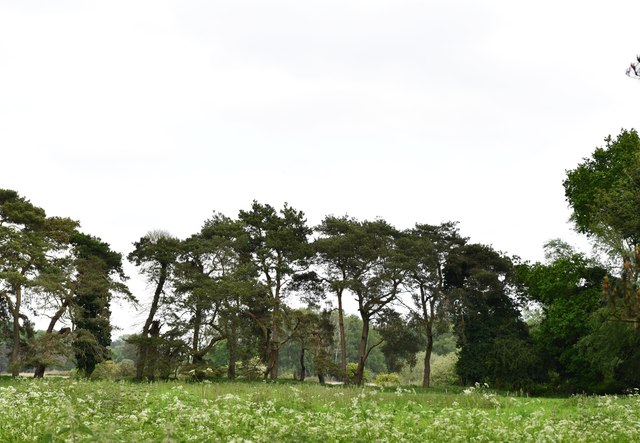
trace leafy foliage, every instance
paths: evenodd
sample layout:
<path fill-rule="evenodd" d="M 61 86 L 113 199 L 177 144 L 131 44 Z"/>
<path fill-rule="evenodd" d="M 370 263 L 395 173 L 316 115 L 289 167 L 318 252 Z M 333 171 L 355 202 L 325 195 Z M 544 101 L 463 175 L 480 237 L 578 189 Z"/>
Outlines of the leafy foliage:
<path fill-rule="evenodd" d="M 515 286 L 515 277 L 513 265 L 510 259 L 483 245 L 471 244 L 464 246 L 459 253 L 450 260 L 445 271 L 446 286 L 450 287 L 455 319 L 455 330 L 458 337 L 459 357 L 456 368 L 463 383 L 468 385 L 476 382 L 487 383 L 496 386 L 512 388 L 525 386 L 531 382 L 535 364 L 531 341 L 527 327 L 520 317 L 519 310 L 512 297 Z"/>
<path fill-rule="evenodd" d="M 564 184 L 566 198 L 573 211 L 572 218 L 578 231 L 596 238 L 608 247 L 613 253 L 624 254 L 640 242 L 640 220 L 637 216 L 640 206 L 640 138 L 635 130 L 624 130 L 614 139 L 610 136 L 605 139 L 605 148 L 596 148 L 591 157 L 585 160 L 576 168 L 568 172 Z"/>
<path fill-rule="evenodd" d="M 591 333 L 591 317 L 602 306 L 601 283 L 606 271 L 601 265 L 577 252 L 563 242 L 555 241 L 547 244 L 545 253 L 550 260 L 546 264 L 521 265 L 518 269 L 519 277 L 525 286 L 530 300 L 539 304 L 542 310 L 542 321 L 531 330 L 536 349 L 545 373 L 542 377 L 553 385 L 555 389 L 579 391 L 589 391 L 592 384 L 596 382 L 593 367 L 585 361 L 583 353 L 578 351 L 577 344 Z"/>

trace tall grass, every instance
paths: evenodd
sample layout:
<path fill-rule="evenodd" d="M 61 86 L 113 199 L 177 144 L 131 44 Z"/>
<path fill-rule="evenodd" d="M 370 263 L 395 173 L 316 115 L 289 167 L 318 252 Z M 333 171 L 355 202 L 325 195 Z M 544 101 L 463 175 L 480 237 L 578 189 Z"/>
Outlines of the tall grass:
<path fill-rule="evenodd" d="M 31 379 L 14 380 L 0 379 L 0 442 L 148 442 L 209 441 L 297 442 L 494 441 L 638 441 L 640 433 L 640 397 L 633 395 L 622 397 L 575 397 L 564 399 L 543 399 L 501 396 L 486 389 L 469 389 L 460 393 L 404 388 L 389 389 L 321 386 L 316 384 L 218 383 L 184 384 L 176 383 L 135 384 L 126 382 Z"/>

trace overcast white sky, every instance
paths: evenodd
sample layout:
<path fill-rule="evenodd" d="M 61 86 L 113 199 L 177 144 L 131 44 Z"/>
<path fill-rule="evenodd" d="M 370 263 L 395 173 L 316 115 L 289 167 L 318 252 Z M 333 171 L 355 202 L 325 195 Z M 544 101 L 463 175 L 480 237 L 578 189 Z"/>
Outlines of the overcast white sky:
<path fill-rule="evenodd" d="M 379 216 L 400 227 L 458 219 L 463 235 L 528 260 L 542 260 L 542 243 L 557 236 L 574 242 L 562 185 L 566 170 L 573 168 L 610 134 L 617 135 L 621 128 L 638 128 L 640 84 L 623 73 L 640 49 L 640 2 L 622 1 L 396 0 L 54 1 L 0 0 L 0 187 L 14 189 L 51 214 L 79 219 L 85 232 L 101 237 L 126 255 L 132 243 L 151 229 L 164 229 L 182 238 L 196 232 L 214 210 L 234 216 L 254 199 L 277 206 L 286 201 L 305 212 L 313 225 L 329 214 L 347 214 L 363 219 Z M 132 320 L 125 309 L 115 308 L 114 322 L 130 332 Z M 132 289 L 144 300 L 145 286 L 133 278 Z"/>

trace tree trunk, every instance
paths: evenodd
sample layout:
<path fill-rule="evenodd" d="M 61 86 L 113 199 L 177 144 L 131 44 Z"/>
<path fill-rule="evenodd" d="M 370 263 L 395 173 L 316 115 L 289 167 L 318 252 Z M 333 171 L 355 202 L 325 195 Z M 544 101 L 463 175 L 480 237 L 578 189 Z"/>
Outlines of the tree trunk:
<path fill-rule="evenodd" d="M 342 290 L 340 290 L 337 295 L 338 297 L 338 320 L 339 324 L 340 356 L 340 368 L 342 377 L 344 382 L 348 384 L 349 382 L 347 374 L 346 342 L 345 337 L 344 316 L 342 298 Z"/>
<path fill-rule="evenodd" d="M 17 377 L 20 372 L 20 366 L 19 362 L 20 356 L 20 326 L 19 322 L 20 316 L 20 310 L 22 298 L 22 288 L 18 286 L 14 288 L 16 300 L 12 310 L 13 326 L 13 346 L 11 356 L 11 373 L 12 377 Z"/>
<path fill-rule="evenodd" d="M 369 330 L 369 325 L 370 319 L 367 317 L 362 317 L 363 324 L 361 337 L 358 350 L 358 364 L 354 380 L 354 383 L 359 386 L 362 386 L 364 382 L 364 373 L 365 363 L 367 355 L 367 346 Z"/>
<path fill-rule="evenodd" d="M 236 370 L 237 350 L 236 323 L 235 325 L 235 319 L 231 321 L 231 326 L 229 336 L 227 339 L 227 346 L 229 359 L 227 371 L 227 376 L 230 381 L 236 378 Z"/>
<path fill-rule="evenodd" d="M 272 380 L 276 380 L 278 376 L 278 372 L 277 363 L 279 354 L 279 350 L 275 341 L 271 341 L 269 345 L 268 368 L 267 367 L 269 378 Z"/>
<path fill-rule="evenodd" d="M 430 386 L 430 360 L 432 352 L 433 345 L 433 341 L 432 326 L 430 322 L 427 329 L 427 343 L 425 352 L 424 367 L 423 379 L 422 386 L 426 388 Z"/>
<path fill-rule="evenodd" d="M 138 361 L 136 365 L 136 379 L 141 380 L 145 371 L 145 365 L 148 358 L 149 332 L 153 322 L 153 320 L 158 309 L 160 294 L 161 296 L 167 277 L 168 264 L 163 264 L 161 265 L 158 283 L 154 292 L 154 295 L 148 316 L 143 327 L 138 353 Z"/>
<path fill-rule="evenodd" d="M 146 348 L 146 360 L 144 364 L 145 366 L 146 378 L 150 381 L 155 381 L 156 377 L 155 374 L 157 365 L 158 355 L 158 346 L 160 331 L 160 322 L 157 320 L 153 321 L 149 330 L 150 340 Z"/>
<path fill-rule="evenodd" d="M 194 316 L 194 327 L 191 353 L 192 351 L 192 364 L 201 364 L 203 361 L 202 357 L 197 356 L 199 348 L 200 330 L 202 319 L 202 311 L 200 308 L 196 308 Z"/>
<path fill-rule="evenodd" d="M 141 341 L 138 346 L 139 347 L 138 352 L 138 359 L 136 363 L 136 371 L 135 380 L 142 380 L 144 374 L 146 359 L 147 361 L 147 351 L 148 343 L 147 345 L 148 336 L 145 335 L 141 336 Z"/>
<path fill-rule="evenodd" d="M 34 372 L 34 378 L 43 378 L 45 373 L 46 368 L 45 365 L 40 364 L 36 366 Z"/>
<path fill-rule="evenodd" d="M 304 361 L 305 351 L 304 342 L 301 343 L 300 361 L 300 365 L 301 369 L 299 381 L 304 382 L 306 375 L 306 369 Z"/>
<path fill-rule="evenodd" d="M 278 327 L 279 315 L 279 296 L 276 294 L 276 301 L 278 302 L 274 308 L 272 323 L 272 333 L 270 337 L 268 365 L 269 377 L 272 381 L 278 379 L 278 365 L 279 349 L 280 345 L 279 340 L 279 331 Z"/>
<path fill-rule="evenodd" d="M 324 368 L 324 364 L 320 364 L 322 359 L 323 346 L 322 341 L 320 334 L 315 334 L 316 344 L 315 367 L 319 382 L 323 386 L 325 383 Z"/>

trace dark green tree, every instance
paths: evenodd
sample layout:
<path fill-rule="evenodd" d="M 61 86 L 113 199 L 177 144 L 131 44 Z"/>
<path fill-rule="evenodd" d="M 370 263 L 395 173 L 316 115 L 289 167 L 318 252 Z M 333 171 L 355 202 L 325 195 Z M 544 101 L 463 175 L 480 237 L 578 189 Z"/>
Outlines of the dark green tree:
<path fill-rule="evenodd" d="M 579 340 L 576 346 L 576 361 L 580 361 L 585 373 L 575 381 L 575 390 L 581 392 L 589 392 L 598 394 L 613 393 L 624 393 L 640 385 L 640 372 L 638 368 L 640 364 L 640 336 L 629 323 L 615 321 L 611 321 L 606 307 L 592 314 L 589 323 L 590 333 Z"/>
<path fill-rule="evenodd" d="M 476 244 L 467 244 L 461 248 L 459 252 L 450 258 L 445 269 L 445 286 L 450 290 L 449 297 L 455 321 L 455 330 L 458 339 L 459 357 L 456 368 L 462 382 L 468 385 L 476 382 L 487 383 L 497 387 L 510 388 L 522 387 L 531 382 L 535 361 L 527 326 L 521 318 L 518 306 L 514 300 L 515 274 L 511 260 L 487 246 Z"/>
<path fill-rule="evenodd" d="M 414 322 L 412 318 L 408 318 L 395 310 L 389 309 L 384 309 L 377 317 L 375 321 L 375 327 L 384 341 L 380 347 L 381 352 L 383 353 L 387 371 L 391 373 L 401 371 L 406 363 L 412 368 L 416 365 L 416 355 L 424 344 L 424 338 L 420 333 L 420 329 Z"/>
<path fill-rule="evenodd" d="M 114 294 L 121 294 L 130 298 L 130 293 L 124 282 L 127 278 L 123 271 L 121 254 L 113 251 L 107 243 L 96 237 L 80 233 L 75 233 L 71 240 L 76 255 L 75 264 L 76 273 L 73 292 L 73 299 L 72 318 L 75 328 L 73 346 L 77 367 L 84 376 L 89 377 L 98 363 L 108 358 L 108 347 L 111 343 L 111 336 L 112 326 L 110 320 L 110 305 Z"/>
<path fill-rule="evenodd" d="M 170 328 L 182 330 L 185 335 L 185 348 L 188 349 L 193 370 L 200 376 L 206 365 L 205 358 L 207 354 L 220 341 L 227 338 L 221 322 L 221 312 L 224 308 L 226 293 L 225 282 L 226 272 L 231 272 L 231 258 L 228 254 L 233 254 L 233 250 L 225 250 L 224 246 L 213 240 L 207 239 L 198 234 L 187 239 L 183 243 L 180 259 L 176 272 L 175 295 L 171 300 L 171 318 L 169 322 Z"/>
<path fill-rule="evenodd" d="M 75 336 L 69 327 L 63 327 L 56 333 L 55 328 L 59 321 L 65 320 L 73 322 L 78 312 L 78 303 L 86 302 L 86 298 L 78 296 L 90 287 L 94 288 L 105 286 L 112 296 L 122 296 L 129 301 L 135 301 L 125 284 L 126 278 L 123 274 L 120 255 L 110 250 L 109 245 L 94 237 L 76 231 L 69 240 L 70 249 L 66 255 L 51 258 L 41 272 L 40 279 L 47 282 L 40 289 L 39 297 L 41 310 L 51 312 L 47 329 L 37 336 L 32 343 L 28 363 L 35 368 L 33 377 L 42 378 L 47 366 L 67 359 L 68 355 L 72 351 L 68 345 Z M 93 262 L 98 262 L 107 267 L 112 266 L 111 270 L 97 272 L 91 267 Z"/>
<path fill-rule="evenodd" d="M 233 380 L 236 376 L 236 363 L 241 360 L 247 360 L 255 355 L 256 342 L 258 341 L 260 326 L 254 323 L 255 318 L 261 319 L 261 303 L 253 303 L 265 293 L 265 287 L 257 281 L 257 272 L 249 254 L 247 254 L 249 237 L 245 231 L 242 223 L 219 214 L 215 214 L 205 224 L 201 232 L 201 236 L 215 246 L 223 271 L 217 279 L 222 293 L 219 312 L 220 318 L 219 324 L 225 339 L 227 355 L 227 377 Z M 221 257 L 226 256 L 226 264 Z"/>

